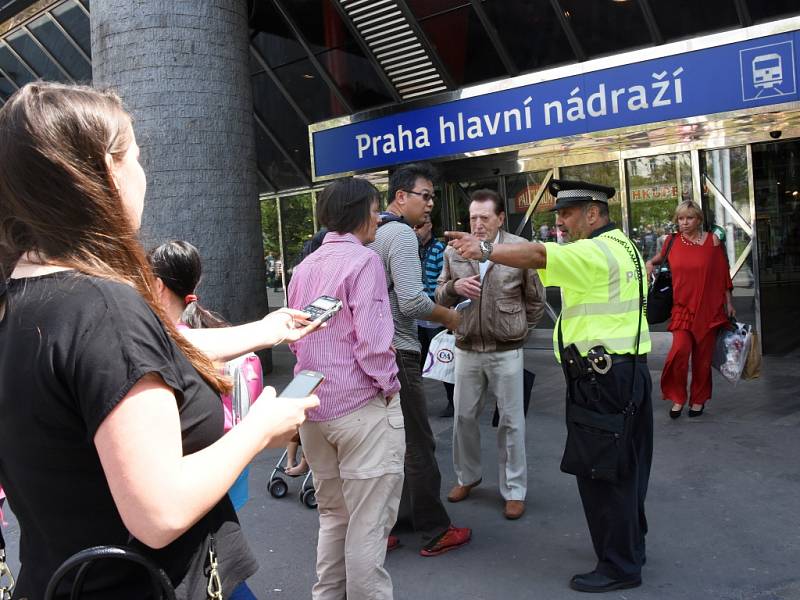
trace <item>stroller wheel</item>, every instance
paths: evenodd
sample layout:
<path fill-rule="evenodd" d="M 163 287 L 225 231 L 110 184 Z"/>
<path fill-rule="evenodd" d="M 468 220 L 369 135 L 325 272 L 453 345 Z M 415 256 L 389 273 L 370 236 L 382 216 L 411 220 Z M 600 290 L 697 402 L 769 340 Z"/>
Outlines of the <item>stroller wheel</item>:
<path fill-rule="evenodd" d="M 315 494 L 315 490 L 312 488 L 304 491 L 301 498 L 302 501 L 308 508 L 313 509 L 317 508 L 317 503 Z"/>
<path fill-rule="evenodd" d="M 288 490 L 288 485 L 284 480 L 279 478 L 275 478 L 269 482 L 267 488 L 269 493 L 275 498 L 282 498 L 287 494 Z"/>

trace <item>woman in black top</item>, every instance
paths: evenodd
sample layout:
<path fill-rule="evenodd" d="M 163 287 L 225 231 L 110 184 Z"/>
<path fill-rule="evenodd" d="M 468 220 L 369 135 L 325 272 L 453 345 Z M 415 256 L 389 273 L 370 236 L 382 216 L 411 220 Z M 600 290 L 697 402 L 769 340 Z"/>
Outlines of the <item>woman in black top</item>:
<path fill-rule="evenodd" d="M 316 398 L 276 401 L 270 387 L 240 425 L 223 437 L 223 413 L 218 394 L 230 388 L 201 349 L 213 348 L 213 358 L 220 359 L 302 337 L 312 329 L 299 312 L 284 312 L 255 323 L 221 330 L 190 345 L 164 316 L 153 296 L 153 278 L 137 237 L 146 185 L 130 120 L 115 94 L 75 86 L 35 83 L 21 88 L 0 110 L 0 438 L 0 482 L 20 523 L 21 568 L 15 597 L 41 599 L 50 576 L 63 560 L 80 549 L 103 544 L 134 545 L 154 559 L 168 574 L 181 598 L 205 598 L 209 546 L 214 543 L 225 596 L 257 569 L 226 493 L 238 473 L 263 447 L 284 445 L 304 419 L 304 410 L 317 404 Z M 96 598 L 144 598 L 147 592 L 141 576 L 113 561 L 92 568 L 84 596 Z"/>

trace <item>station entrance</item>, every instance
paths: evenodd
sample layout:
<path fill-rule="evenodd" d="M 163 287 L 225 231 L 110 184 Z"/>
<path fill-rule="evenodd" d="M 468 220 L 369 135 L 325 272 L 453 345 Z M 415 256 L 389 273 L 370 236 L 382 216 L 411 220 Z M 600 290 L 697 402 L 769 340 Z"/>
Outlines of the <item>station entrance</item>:
<path fill-rule="evenodd" d="M 733 295 L 738 320 L 754 324 L 761 333 L 764 353 L 800 352 L 800 328 L 785 326 L 800 320 L 800 304 L 796 301 L 800 287 L 800 139 L 705 148 L 694 144 L 677 144 L 611 152 L 561 152 L 521 158 L 510 154 L 489 155 L 439 164 L 444 180 L 439 195 L 441 201 L 434 214 L 434 226 L 439 233 L 447 229 L 468 230 L 468 199 L 471 192 L 482 187 L 497 190 L 506 200 L 506 229 L 534 241 L 559 241 L 551 209 L 555 201 L 545 189 L 550 178 L 586 180 L 616 188 L 617 193 L 610 203 L 611 217 L 640 248 L 646 260 L 659 252 L 665 235 L 676 230 L 673 213 L 680 202 L 691 198 L 703 208 L 707 230 L 714 226 L 721 230 L 734 288 Z M 539 327 L 552 328 L 560 308 L 560 293 L 556 288 L 548 290 L 548 317 Z M 666 332 L 666 323 L 652 327 L 654 332 Z"/>

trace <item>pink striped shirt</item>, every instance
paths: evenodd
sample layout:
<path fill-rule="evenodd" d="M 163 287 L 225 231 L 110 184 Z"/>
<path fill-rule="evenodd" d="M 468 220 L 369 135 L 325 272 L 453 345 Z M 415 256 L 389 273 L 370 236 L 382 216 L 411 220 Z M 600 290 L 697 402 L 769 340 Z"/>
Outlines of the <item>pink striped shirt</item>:
<path fill-rule="evenodd" d="M 351 413 L 365 405 L 380 392 L 389 397 L 400 390 L 395 355 L 391 348 L 394 326 L 389 302 L 384 268 L 379 256 L 373 251 L 363 246 L 354 235 L 329 232 L 320 248 L 303 260 L 294 270 L 288 290 L 288 306 L 300 310 L 322 295 L 334 296 L 343 302 L 343 308 L 327 322 L 328 326 L 289 346 L 297 356 L 296 373 L 305 368 L 321 372 L 327 377 L 316 391 L 321 405 L 307 413 L 310 421 L 329 421 Z"/>

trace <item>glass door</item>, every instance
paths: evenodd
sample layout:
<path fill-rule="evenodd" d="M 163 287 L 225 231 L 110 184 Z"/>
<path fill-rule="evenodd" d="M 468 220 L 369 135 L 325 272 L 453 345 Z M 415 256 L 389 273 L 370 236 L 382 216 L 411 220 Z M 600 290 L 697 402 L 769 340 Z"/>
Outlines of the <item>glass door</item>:
<path fill-rule="evenodd" d="M 689 152 L 681 152 L 632 158 L 625 161 L 626 190 L 628 202 L 628 235 L 637 246 L 647 261 L 660 251 L 666 236 L 676 229 L 673 221 L 676 208 L 679 203 L 692 197 L 692 179 L 691 156 Z M 667 331 L 668 322 L 649 326 L 650 330 L 662 332 Z"/>
<path fill-rule="evenodd" d="M 627 196 L 629 200 L 629 236 L 637 245 L 647 261 L 659 252 L 665 236 L 674 230 L 673 218 L 677 206 L 681 201 L 692 198 L 692 180 L 691 157 L 689 152 L 676 153 L 642 157 L 626 160 Z"/>
<path fill-rule="evenodd" d="M 507 230 L 518 235 L 530 240 L 543 242 L 556 241 L 555 218 L 551 210 L 554 205 L 554 199 L 546 189 L 549 182 L 553 177 L 553 169 L 523 173 L 506 177 L 505 181 L 507 200 Z"/>
<path fill-rule="evenodd" d="M 762 342 L 765 353 L 782 354 L 800 351 L 800 329 L 797 325 L 800 318 L 800 254 L 800 139 L 752 145 L 752 156 L 757 238 L 758 242 L 758 284 L 760 288 L 760 303 Z"/>
<path fill-rule="evenodd" d="M 734 288 L 732 294 L 738 320 L 757 326 L 756 291 L 754 271 L 753 236 L 753 219 L 750 198 L 749 178 L 750 174 L 746 146 L 704 151 L 700 153 L 702 203 L 707 229 L 716 231 L 720 238 L 724 238 L 730 273 Z"/>

